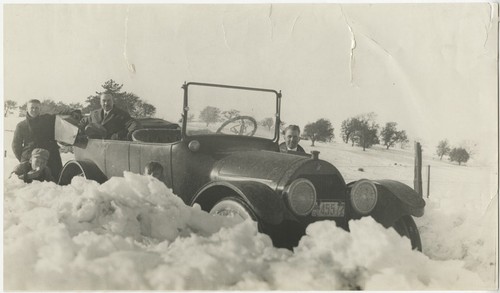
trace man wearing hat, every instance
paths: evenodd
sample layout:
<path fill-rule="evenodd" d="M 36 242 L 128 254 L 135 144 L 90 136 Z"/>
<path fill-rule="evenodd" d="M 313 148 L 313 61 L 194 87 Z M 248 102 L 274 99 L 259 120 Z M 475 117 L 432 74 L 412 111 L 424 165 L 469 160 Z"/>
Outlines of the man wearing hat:
<path fill-rule="evenodd" d="M 54 181 L 54 177 L 52 175 L 50 170 L 47 165 L 50 155 L 49 151 L 41 148 L 35 148 L 31 153 L 31 157 L 29 161 L 23 162 L 17 165 L 12 173 L 16 174 L 18 177 L 28 183 L 30 183 L 34 180 L 41 181 Z"/>
<path fill-rule="evenodd" d="M 92 138 L 116 139 L 125 140 L 129 139 L 133 131 L 139 128 L 139 123 L 134 119 L 127 112 L 120 109 L 114 105 L 113 96 L 109 93 L 102 93 L 100 96 L 100 103 L 102 108 L 91 112 L 89 116 L 82 119 L 80 123 L 80 128 L 84 130 L 87 135 Z"/>

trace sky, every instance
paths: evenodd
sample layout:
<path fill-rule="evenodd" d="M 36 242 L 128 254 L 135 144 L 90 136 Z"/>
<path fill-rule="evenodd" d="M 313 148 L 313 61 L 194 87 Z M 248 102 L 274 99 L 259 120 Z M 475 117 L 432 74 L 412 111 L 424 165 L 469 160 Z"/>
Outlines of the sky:
<path fill-rule="evenodd" d="M 10 99 L 23 103 L 32 98 L 51 98 L 57 101 L 84 103 L 86 97 L 95 93 L 106 80 L 113 79 L 123 85 L 123 90 L 134 93 L 157 107 L 157 116 L 174 121 L 179 119 L 182 106 L 182 85 L 185 80 L 268 88 L 282 91 L 282 120 L 303 126 L 320 118 L 330 119 L 340 142 L 340 124 L 345 119 L 362 113 L 375 112 L 380 126 L 392 120 L 413 139 L 420 139 L 430 144 L 446 138 L 453 144 L 472 139 L 489 152 L 497 153 L 498 129 L 498 47 L 497 6 L 488 4 L 448 4 L 295 4 L 207 5 L 154 4 L 146 5 L 109 4 L 77 5 L 4 5 L 4 99 Z"/>

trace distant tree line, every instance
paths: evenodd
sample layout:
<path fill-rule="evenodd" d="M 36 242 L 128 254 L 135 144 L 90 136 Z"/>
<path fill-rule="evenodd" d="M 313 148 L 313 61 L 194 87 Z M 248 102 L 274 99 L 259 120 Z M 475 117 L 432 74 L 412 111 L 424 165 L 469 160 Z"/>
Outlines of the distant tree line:
<path fill-rule="evenodd" d="M 436 148 L 436 153 L 442 161 L 443 156 L 447 155 L 452 162 L 456 162 L 460 165 L 467 162 L 471 157 L 473 155 L 473 151 L 471 146 L 467 146 L 467 142 L 464 142 L 464 146 L 456 147 L 452 147 L 449 143 L 447 139 L 440 140 Z"/>
<path fill-rule="evenodd" d="M 345 143 L 351 142 L 353 147 L 355 145 L 362 147 L 364 151 L 374 145 L 382 143 L 387 149 L 393 147 L 398 143 L 403 145 L 409 142 L 406 132 L 403 130 L 397 130 L 397 122 L 387 122 L 378 135 L 380 127 L 376 122 L 376 115 L 373 111 L 369 113 L 361 114 L 342 121 L 341 126 L 341 130 L 342 138 Z"/>
<path fill-rule="evenodd" d="M 41 110 L 40 108 L 41 113 L 56 114 L 61 112 L 65 110 L 74 109 L 83 109 L 83 106 L 79 103 L 74 103 L 66 104 L 62 102 L 56 102 L 50 99 L 46 98 L 46 99 L 41 100 Z M 22 117 L 26 116 L 26 111 L 27 103 L 24 103 L 23 105 L 19 107 L 19 116 Z"/>
<path fill-rule="evenodd" d="M 388 149 L 399 143 L 402 147 L 409 142 L 405 130 L 397 130 L 397 122 L 388 122 L 381 128 L 376 122 L 377 115 L 373 112 L 353 116 L 342 121 L 340 129 L 342 140 L 347 143 L 361 147 L 365 150 L 376 144 L 382 144 Z M 102 91 L 96 91 L 94 95 L 88 96 L 85 101 L 86 107 L 79 103 L 69 103 L 57 102 L 47 98 L 41 100 L 41 112 L 55 114 L 70 109 L 81 109 L 84 115 L 93 110 L 100 108 L 100 94 L 109 93 L 113 95 L 117 107 L 128 111 L 132 117 L 153 117 L 156 113 L 156 107 L 148 103 L 133 93 L 122 91 L 123 85 L 111 79 L 102 84 Z M 301 135 L 303 139 L 310 140 L 313 147 L 316 141 L 329 142 L 335 137 L 331 122 L 327 119 L 321 118 L 314 122 L 306 124 Z M 473 154 L 473 148 L 470 141 L 467 146 L 451 147 L 447 139 L 439 141 L 436 152 L 441 161 L 444 156 L 448 156 L 450 161 L 454 161 L 460 164 L 467 162 Z M 206 106 L 199 114 L 199 120 L 207 125 L 228 120 L 240 115 L 240 111 L 233 109 L 222 111 L 218 107 Z M 27 104 L 19 106 L 15 100 L 4 100 L 4 118 L 13 113 L 14 109 L 19 108 L 19 116 L 25 116 Z M 257 123 L 271 131 L 275 126 L 275 118 L 267 117 Z M 195 120 L 195 115 L 191 112 L 186 120 L 191 121 Z M 286 122 L 280 120 L 280 131 L 284 130 Z"/>
<path fill-rule="evenodd" d="M 112 78 L 100 86 L 104 89 L 103 90 L 95 92 L 95 95 L 88 96 L 85 101 L 86 106 L 84 106 L 80 103 L 72 103 L 66 104 L 62 102 L 56 102 L 50 98 L 41 99 L 41 112 L 43 113 L 56 114 L 68 109 L 80 109 L 84 115 L 93 110 L 100 109 L 100 93 L 111 93 L 114 97 L 115 105 L 120 108 L 129 112 L 132 117 L 153 117 L 156 113 L 156 107 L 146 102 L 133 93 L 122 91 L 123 84 L 118 84 Z M 19 116 L 24 117 L 26 113 L 27 102 L 20 106 L 17 105 L 17 102 L 10 100 L 4 100 L 4 118 L 13 113 L 13 109 L 19 108 Z"/>
<path fill-rule="evenodd" d="M 199 117 L 199 121 L 204 122 L 208 126 L 212 124 L 229 120 L 238 116 L 240 116 L 240 111 L 233 109 L 222 111 L 219 108 L 211 106 L 207 106 L 200 111 Z M 275 119 L 271 117 L 267 117 L 258 122 L 259 125 L 265 127 L 269 130 L 273 129 L 275 126 Z M 286 122 L 280 120 L 280 130 L 283 130 Z M 194 114 L 190 114 L 187 120 L 192 122 L 194 119 Z M 178 121 L 182 123 L 182 118 Z"/>
<path fill-rule="evenodd" d="M 376 122 L 376 114 L 372 112 L 371 113 L 361 114 L 343 121 L 341 127 L 342 140 L 346 143 L 351 142 L 353 146 L 356 145 L 361 147 L 365 150 L 376 144 L 382 143 L 387 149 L 393 147 L 398 143 L 403 145 L 409 142 L 406 132 L 403 130 L 397 130 L 397 122 L 387 122 L 379 134 L 380 127 Z M 321 118 L 314 122 L 306 124 L 301 135 L 302 139 L 310 140 L 312 147 L 317 141 L 324 142 L 329 142 L 335 137 L 334 133 L 334 129 L 329 119 Z M 208 106 L 199 113 L 199 121 L 204 122 L 207 126 L 214 123 L 221 122 L 239 115 L 239 111 L 233 109 L 228 111 L 221 111 L 218 107 Z M 260 120 L 258 124 L 270 130 L 274 127 L 275 121 L 271 116 Z M 280 127 L 282 131 L 286 123 L 281 120 Z M 187 120 L 193 120 L 192 116 Z"/>

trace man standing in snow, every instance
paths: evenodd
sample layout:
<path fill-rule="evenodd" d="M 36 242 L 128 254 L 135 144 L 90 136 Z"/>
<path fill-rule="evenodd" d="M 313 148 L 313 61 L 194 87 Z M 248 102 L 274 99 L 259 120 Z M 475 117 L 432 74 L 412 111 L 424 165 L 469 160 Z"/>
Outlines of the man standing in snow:
<path fill-rule="evenodd" d="M 100 96 L 100 103 L 102 108 L 91 112 L 89 116 L 83 118 L 80 122 L 80 128 L 83 129 L 88 136 L 94 138 L 129 140 L 133 131 L 139 128 L 139 123 L 126 112 L 114 106 L 113 96 L 108 93 L 102 93 Z"/>
<path fill-rule="evenodd" d="M 285 142 L 281 143 L 279 147 L 281 152 L 287 153 L 291 151 L 296 152 L 305 153 L 305 150 L 298 144 L 300 140 L 300 130 L 299 126 L 295 125 L 290 125 L 285 129 L 284 134 Z"/>
<path fill-rule="evenodd" d="M 12 145 L 13 152 L 20 163 L 28 162 L 30 160 L 33 149 L 40 148 L 47 150 L 50 154 L 48 162 L 48 166 L 54 178 L 58 178 L 60 172 L 62 168 L 62 163 L 59 151 L 59 147 L 54 137 L 55 115 L 51 114 L 40 114 L 41 106 L 41 102 L 36 99 L 28 100 L 27 106 L 26 119 L 18 123 L 15 130 Z M 60 114 L 69 114 L 67 110 Z"/>

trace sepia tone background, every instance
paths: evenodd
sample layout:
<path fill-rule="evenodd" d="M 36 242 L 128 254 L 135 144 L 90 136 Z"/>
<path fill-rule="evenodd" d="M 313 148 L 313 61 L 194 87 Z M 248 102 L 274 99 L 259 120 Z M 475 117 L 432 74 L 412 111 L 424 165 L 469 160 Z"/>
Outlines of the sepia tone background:
<path fill-rule="evenodd" d="M 445 137 L 455 144 L 471 139 L 480 147 L 479 156 L 490 159 L 496 155 L 497 118 L 497 64 L 498 28 L 496 24 L 498 9 L 494 4 L 379 4 L 375 5 L 317 4 L 181 5 L 4 5 L 4 98 L 14 100 L 21 104 L 32 98 L 50 98 L 56 101 L 83 103 L 86 97 L 95 93 L 105 81 L 111 78 L 124 85 L 124 90 L 134 93 L 157 107 L 157 116 L 177 122 L 181 109 L 181 85 L 185 80 L 271 88 L 283 91 L 282 120 L 302 126 L 319 118 L 331 119 L 338 139 L 340 123 L 348 117 L 367 112 L 376 112 L 379 124 L 394 120 L 412 139 L 416 138 L 432 146 Z"/>
<path fill-rule="evenodd" d="M 366 151 L 342 142 L 340 126 L 345 119 L 373 111 L 380 126 L 394 120 L 410 139 L 422 142 L 425 167 L 433 168 L 423 185 L 427 188 L 425 216 L 415 219 L 423 242 L 423 252 L 410 251 L 401 237 L 368 218 L 350 224 L 350 234 L 340 230 L 330 220 L 308 226 L 308 234 L 293 252 L 274 248 L 267 237 L 249 223 L 215 233 L 221 226 L 209 224 L 214 217 L 178 202 L 179 198 L 161 184 L 153 185 L 146 176 L 128 173 L 100 185 L 78 178 L 66 188 L 48 182 L 28 184 L 7 176 L 18 162 L 9 149 L 16 124 L 23 119 L 16 111 L 3 119 L 4 135 L 4 248 L 5 288 L 11 290 L 203 290 L 353 290 L 491 290 L 498 287 L 498 4 L 363 4 L 139 5 L 135 4 L 53 5 L 3 5 L 3 98 L 22 104 L 33 98 L 82 104 L 110 78 L 158 109 L 156 116 L 177 123 L 182 109 L 182 84 L 186 81 L 220 83 L 282 90 L 282 120 L 302 127 L 321 118 L 329 119 L 335 129 L 333 143 L 300 142 L 307 152 L 318 149 L 321 158 L 335 165 L 346 181 L 388 178 L 412 185 L 414 168 L 413 143 L 388 149 L 378 144 Z M 447 138 L 453 147 L 465 144 L 474 151 L 472 159 L 461 165 L 435 156 L 437 142 Z M 157 236 L 144 240 L 130 224 L 137 222 L 136 212 L 147 207 L 151 218 L 168 219 L 153 227 Z M 96 216 L 102 202 L 117 202 L 117 212 L 104 223 Z M 160 205 L 151 205 L 147 198 L 138 198 L 139 191 L 162 199 Z M 189 237 L 178 232 L 192 225 L 206 227 L 200 231 L 189 232 Z M 63 153 L 64 162 L 73 158 L 72 153 Z"/>

